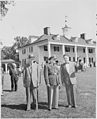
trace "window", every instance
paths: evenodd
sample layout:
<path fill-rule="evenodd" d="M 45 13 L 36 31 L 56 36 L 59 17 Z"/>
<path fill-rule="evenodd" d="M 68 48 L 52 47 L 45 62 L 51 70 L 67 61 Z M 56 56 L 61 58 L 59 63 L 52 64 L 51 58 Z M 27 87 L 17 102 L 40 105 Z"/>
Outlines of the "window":
<path fill-rule="evenodd" d="M 33 46 L 29 47 L 29 52 L 33 52 L 33 47 L 31 47 Z"/>
<path fill-rule="evenodd" d="M 58 46 L 54 46 L 54 51 L 59 51 L 59 47 Z"/>
<path fill-rule="evenodd" d="M 44 57 L 44 61 L 46 61 L 48 58 L 49 57 Z"/>
<path fill-rule="evenodd" d="M 31 52 L 33 52 L 33 47 L 31 47 Z"/>
<path fill-rule="evenodd" d="M 92 64 L 93 62 L 93 56 L 92 58 Z"/>
<path fill-rule="evenodd" d="M 71 61 L 71 57 L 69 57 L 69 61 Z"/>
<path fill-rule="evenodd" d="M 73 61 L 75 62 L 75 57 L 73 57 Z"/>
<path fill-rule="evenodd" d="M 91 62 L 91 58 L 89 56 L 89 64 Z"/>
<path fill-rule="evenodd" d="M 44 46 L 44 51 L 48 51 L 48 47 L 46 46 Z"/>
<path fill-rule="evenodd" d="M 30 46 L 29 48 L 29 53 L 30 51 Z"/>
<path fill-rule="evenodd" d="M 89 54 L 90 53 L 93 53 L 93 49 L 88 49 Z"/>
<path fill-rule="evenodd" d="M 22 54 L 25 54 L 26 53 L 26 49 L 23 49 L 22 52 Z"/>
<path fill-rule="evenodd" d="M 83 58 L 84 64 L 86 62 L 85 59 L 86 61 L 85 57 Z"/>
<path fill-rule="evenodd" d="M 65 45 L 65 50 L 66 52 L 70 52 L 70 47 L 66 46 Z"/>
<path fill-rule="evenodd" d="M 83 53 L 85 53 L 85 48 L 83 48 Z"/>
<path fill-rule="evenodd" d="M 22 59 L 22 65 L 23 67 L 26 62 L 26 59 Z"/>
<path fill-rule="evenodd" d="M 73 53 L 75 50 L 73 46 L 73 48 Z"/>

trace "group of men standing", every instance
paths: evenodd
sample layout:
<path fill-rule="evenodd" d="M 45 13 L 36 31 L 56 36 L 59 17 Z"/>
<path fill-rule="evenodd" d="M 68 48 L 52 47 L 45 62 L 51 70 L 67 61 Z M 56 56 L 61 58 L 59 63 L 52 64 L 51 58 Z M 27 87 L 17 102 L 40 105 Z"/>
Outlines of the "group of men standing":
<path fill-rule="evenodd" d="M 60 65 L 58 64 L 58 60 L 53 56 L 50 57 L 46 62 L 44 66 L 44 75 L 45 83 L 47 87 L 48 105 L 48 110 L 51 111 L 51 109 L 58 109 L 59 91 L 60 86 L 61 84 L 66 87 L 67 100 L 68 104 L 65 106 L 68 107 L 75 108 L 76 106 L 76 95 L 74 91 L 74 89 L 76 85 L 75 67 L 75 63 L 69 61 L 69 56 L 65 54 L 64 56 L 63 54 L 64 63 Z M 30 55 L 29 56 L 27 62 L 23 68 L 22 67 L 23 79 L 23 83 L 26 90 L 27 109 L 28 110 L 32 109 L 31 108 L 31 96 L 33 99 L 33 105 L 37 111 L 38 107 L 38 88 L 41 81 L 40 69 L 39 65 L 36 61 L 34 56 Z"/>
<path fill-rule="evenodd" d="M 59 90 L 60 84 L 64 85 L 66 89 L 67 99 L 68 105 L 66 105 L 66 107 L 70 107 L 75 108 L 77 106 L 76 103 L 76 95 L 73 93 L 75 93 L 74 89 L 75 90 L 76 81 L 75 72 L 75 64 L 74 62 L 70 62 L 69 60 L 69 56 L 65 54 L 64 56 L 63 54 L 63 58 L 65 62 L 59 66 L 57 62 L 58 62 L 54 56 L 50 57 L 48 60 L 48 61 L 44 67 L 44 78 L 47 86 L 48 102 L 48 109 L 51 110 L 52 108 L 57 109 L 58 107 Z"/>

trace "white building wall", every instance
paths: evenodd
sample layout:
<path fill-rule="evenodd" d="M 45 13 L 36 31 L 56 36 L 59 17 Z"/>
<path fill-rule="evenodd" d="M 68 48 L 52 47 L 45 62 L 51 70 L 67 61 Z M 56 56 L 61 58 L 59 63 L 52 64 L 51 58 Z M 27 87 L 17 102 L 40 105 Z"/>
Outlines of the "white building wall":
<path fill-rule="evenodd" d="M 83 59 L 85 56 L 86 58 L 86 50 L 84 53 L 83 50 L 84 47 L 79 47 L 78 45 L 77 50 L 77 57 L 81 57 Z"/>
<path fill-rule="evenodd" d="M 33 46 L 33 54 L 35 57 L 37 62 L 39 62 L 39 48 L 36 44 L 34 45 Z"/>
<path fill-rule="evenodd" d="M 51 45 L 51 56 L 56 56 L 59 61 L 63 61 L 63 57 L 62 59 L 63 55 L 62 46 L 60 45 Z M 54 51 L 54 46 L 58 46 L 59 47 L 59 51 Z"/>
<path fill-rule="evenodd" d="M 73 57 L 75 57 L 75 48 L 73 53 L 73 50 L 74 46 L 69 46 L 70 48 L 70 52 L 66 52 L 65 50 L 65 53 L 69 55 L 70 58 L 71 56 L 71 61 L 73 61 Z M 65 46 L 66 48 L 66 45 Z"/>
<path fill-rule="evenodd" d="M 31 54 L 34 52 L 29 52 L 29 47 L 32 47 L 32 45 L 31 45 L 20 49 L 19 50 L 19 59 L 21 62 L 22 64 L 22 60 L 26 59 L 27 62 L 27 59 L 30 53 Z M 25 49 L 26 49 L 26 53 L 24 54 L 21 52 Z"/>
<path fill-rule="evenodd" d="M 44 62 L 44 57 L 48 57 L 48 51 L 44 51 L 44 45 L 46 45 L 49 43 L 47 41 L 43 42 L 45 41 L 41 42 L 39 42 L 35 44 L 33 44 L 29 46 L 19 49 L 19 58 L 21 62 L 23 58 L 24 59 L 28 59 L 27 58 L 29 54 L 33 54 L 36 58 L 37 62 L 39 62 L 39 64 L 45 63 Z M 55 55 L 59 61 L 63 62 L 63 53 L 62 48 L 63 50 L 62 45 L 60 45 L 56 44 L 58 45 L 51 44 L 51 56 Z M 83 49 L 85 47 L 81 47 L 77 46 L 77 57 L 79 57 L 79 55 L 82 59 L 85 58 L 86 58 L 86 50 L 84 54 Z M 71 61 L 73 61 L 73 57 L 75 57 L 75 50 L 73 53 L 73 48 L 76 48 L 73 46 L 69 46 L 70 48 L 70 52 L 66 52 L 65 50 L 65 53 L 69 55 L 70 58 L 71 56 Z M 93 53 L 88 53 L 88 57 L 92 57 L 91 58 L 93 57 L 93 61 L 96 61 L 96 55 L 95 57 L 96 53 L 95 55 L 95 50 L 94 48 Z M 59 49 L 59 51 L 54 51 L 54 46 L 59 46 L 60 51 Z M 33 46 L 33 52 L 29 52 L 29 47 L 30 47 Z M 25 48 L 26 49 L 26 53 L 24 54 L 22 54 L 22 50 Z M 65 46 L 66 48 L 66 45 Z"/>
<path fill-rule="evenodd" d="M 39 56 L 39 60 L 40 64 L 44 63 L 44 57 L 48 57 L 48 51 L 44 51 L 44 46 L 40 46 L 39 49 L 40 51 Z"/>
<path fill-rule="evenodd" d="M 97 50 L 93 48 L 93 53 L 88 53 L 88 57 L 91 58 L 93 58 L 93 61 L 96 61 L 96 55 L 95 50 Z"/>

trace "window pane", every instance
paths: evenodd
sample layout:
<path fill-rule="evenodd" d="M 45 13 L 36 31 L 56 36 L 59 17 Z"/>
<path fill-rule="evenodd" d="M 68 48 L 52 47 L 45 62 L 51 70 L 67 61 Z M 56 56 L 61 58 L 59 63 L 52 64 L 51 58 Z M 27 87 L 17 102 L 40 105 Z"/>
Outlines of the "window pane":
<path fill-rule="evenodd" d="M 48 51 L 48 47 L 46 46 L 44 46 L 44 51 Z"/>
<path fill-rule="evenodd" d="M 71 61 L 71 57 L 69 57 L 69 61 Z"/>
<path fill-rule="evenodd" d="M 31 47 L 31 52 L 33 52 L 33 47 Z"/>
<path fill-rule="evenodd" d="M 65 49 L 66 52 L 70 52 L 70 47 L 66 46 Z"/>

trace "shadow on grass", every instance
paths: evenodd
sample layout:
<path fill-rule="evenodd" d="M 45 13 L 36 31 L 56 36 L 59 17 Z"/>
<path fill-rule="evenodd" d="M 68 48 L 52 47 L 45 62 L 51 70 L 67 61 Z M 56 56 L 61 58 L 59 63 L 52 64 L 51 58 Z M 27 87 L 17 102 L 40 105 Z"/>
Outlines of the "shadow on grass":
<path fill-rule="evenodd" d="M 26 110 L 26 104 L 13 105 L 8 105 L 4 104 L 0 106 L 3 107 L 4 107 L 12 109 L 21 110 Z"/>
<path fill-rule="evenodd" d="M 26 110 L 26 104 L 13 105 L 10 105 L 2 104 L 1 107 L 4 107 L 12 109 L 21 110 Z M 48 107 L 46 102 L 39 102 L 38 106 L 40 110 L 41 109 L 48 110 Z M 31 108 L 32 109 L 33 109 L 34 111 L 35 107 L 32 103 Z"/>

